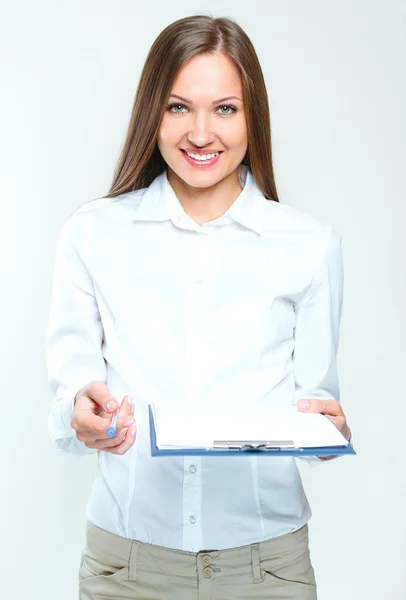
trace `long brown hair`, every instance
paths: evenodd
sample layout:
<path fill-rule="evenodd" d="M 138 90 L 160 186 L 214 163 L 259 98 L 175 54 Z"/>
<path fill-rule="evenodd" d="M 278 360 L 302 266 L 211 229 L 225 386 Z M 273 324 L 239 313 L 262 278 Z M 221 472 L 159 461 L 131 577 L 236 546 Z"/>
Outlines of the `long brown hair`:
<path fill-rule="evenodd" d="M 157 143 L 159 127 L 166 108 L 168 95 L 179 71 L 188 60 L 199 54 L 215 52 L 221 52 L 235 64 L 240 74 L 243 91 L 243 101 L 246 108 L 248 141 L 246 154 L 242 163 L 248 166 L 257 185 L 267 199 L 279 202 L 275 183 L 272 156 L 269 106 L 267 92 L 261 67 L 253 45 L 245 32 L 236 22 L 228 18 L 215 18 L 203 15 L 196 15 L 177 20 L 168 26 L 161 32 L 152 45 L 144 65 L 137 90 L 125 141 L 119 157 L 112 184 L 108 193 L 104 198 L 112 197 L 147 187 L 167 166 L 160 153 Z"/>

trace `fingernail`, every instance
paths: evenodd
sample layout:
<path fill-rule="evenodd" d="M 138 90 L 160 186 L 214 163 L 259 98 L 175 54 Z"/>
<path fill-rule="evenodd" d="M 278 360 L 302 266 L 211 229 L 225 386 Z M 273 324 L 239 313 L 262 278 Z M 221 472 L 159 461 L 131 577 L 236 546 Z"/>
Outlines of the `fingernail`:
<path fill-rule="evenodd" d="M 135 428 L 137 427 L 132 427 L 130 431 L 131 436 L 135 437 L 137 429 Z"/>
<path fill-rule="evenodd" d="M 309 407 L 309 403 L 308 401 L 304 399 L 300 399 L 298 402 L 298 407 L 303 409 L 307 409 Z"/>
<path fill-rule="evenodd" d="M 134 405 L 134 401 L 131 395 L 129 395 L 128 398 L 128 403 L 131 407 L 132 406 Z"/>
<path fill-rule="evenodd" d="M 107 410 L 110 411 L 116 410 L 118 406 L 117 402 L 113 401 L 109 401 L 107 404 Z"/>
<path fill-rule="evenodd" d="M 132 418 L 127 419 L 124 423 L 124 426 L 127 427 L 135 423 L 135 420 Z"/>

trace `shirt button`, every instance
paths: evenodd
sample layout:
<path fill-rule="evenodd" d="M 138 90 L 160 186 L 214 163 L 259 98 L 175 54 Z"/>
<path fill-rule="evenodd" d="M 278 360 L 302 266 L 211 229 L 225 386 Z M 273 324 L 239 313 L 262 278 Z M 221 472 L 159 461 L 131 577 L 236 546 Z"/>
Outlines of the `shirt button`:
<path fill-rule="evenodd" d="M 189 522 L 192 524 L 195 524 L 196 523 L 196 519 L 192 514 L 189 518 Z"/>
<path fill-rule="evenodd" d="M 190 473 L 194 474 L 195 472 L 196 474 L 197 469 L 195 465 L 191 465 L 189 468 Z"/>

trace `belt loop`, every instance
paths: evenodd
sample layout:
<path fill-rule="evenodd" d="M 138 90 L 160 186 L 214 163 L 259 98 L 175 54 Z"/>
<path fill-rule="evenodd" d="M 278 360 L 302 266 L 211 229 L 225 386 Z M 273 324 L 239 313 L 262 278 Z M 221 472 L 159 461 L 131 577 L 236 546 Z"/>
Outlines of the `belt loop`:
<path fill-rule="evenodd" d="M 251 544 L 251 557 L 252 561 L 253 581 L 255 583 L 259 583 L 263 581 L 263 579 L 260 568 L 260 560 L 259 543 Z"/>
<path fill-rule="evenodd" d="M 137 559 L 138 551 L 140 546 L 139 542 L 135 541 L 133 541 L 131 547 L 129 561 L 129 580 L 134 581 L 138 580 L 137 579 Z"/>

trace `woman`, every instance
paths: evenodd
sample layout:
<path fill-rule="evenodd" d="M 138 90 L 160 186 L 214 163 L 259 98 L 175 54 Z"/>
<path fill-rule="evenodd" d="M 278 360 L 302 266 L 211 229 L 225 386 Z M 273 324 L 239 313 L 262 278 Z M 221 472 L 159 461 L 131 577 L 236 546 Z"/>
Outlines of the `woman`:
<path fill-rule="evenodd" d="M 340 237 L 330 226 L 278 201 L 272 165 L 269 109 L 265 84 L 254 48 L 244 31 L 231 19 L 194 16 L 174 22 L 159 35 L 149 52 L 140 81 L 126 139 L 109 195 L 81 206 L 63 225 L 58 243 L 47 340 L 47 361 L 53 397 L 49 418 L 50 435 L 62 452 L 75 457 L 98 452 L 99 467 L 86 512 L 86 540 L 79 571 L 80 599 L 119 598 L 176 600 L 269 598 L 316 599 L 316 585 L 309 552 L 307 523 L 311 513 L 293 456 L 261 460 L 256 457 L 150 457 L 147 403 L 185 400 L 215 413 L 217 406 L 253 406 L 257 401 L 283 407 L 298 403 L 300 409 L 327 414 L 349 441 L 351 434 L 339 402 L 336 357 L 342 302 L 342 267 Z M 108 438 L 107 429 L 118 404 L 119 408 L 115 437 Z"/>

